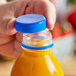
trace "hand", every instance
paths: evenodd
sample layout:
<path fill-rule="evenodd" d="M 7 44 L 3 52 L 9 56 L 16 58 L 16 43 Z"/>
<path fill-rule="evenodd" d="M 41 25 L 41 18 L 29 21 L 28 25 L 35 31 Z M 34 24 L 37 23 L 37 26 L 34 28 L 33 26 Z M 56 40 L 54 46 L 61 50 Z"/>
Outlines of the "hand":
<path fill-rule="evenodd" d="M 0 5 L 0 54 L 13 58 L 16 58 L 21 54 L 22 50 L 21 46 L 20 43 L 21 45 L 22 34 L 16 32 L 14 25 L 15 21 L 16 18 L 21 15 L 26 14 L 32 13 L 41 14 L 45 16 L 47 20 L 47 28 L 49 29 L 53 29 L 56 18 L 56 14 L 54 6 L 49 0 L 19 0 L 17 1 L 13 1 L 9 3 L 2 5 Z"/>

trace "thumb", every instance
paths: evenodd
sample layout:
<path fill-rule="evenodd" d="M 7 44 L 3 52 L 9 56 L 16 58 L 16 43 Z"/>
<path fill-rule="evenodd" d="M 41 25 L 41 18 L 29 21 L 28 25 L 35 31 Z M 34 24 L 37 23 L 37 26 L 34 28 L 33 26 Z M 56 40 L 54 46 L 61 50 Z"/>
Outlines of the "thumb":
<path fill-rule="evenodd" d="M 15 20 L 17 19 L 13 18 L 11 19 L 10 19 L 7 25 L 7 34 L 12 35 L 16 34 L 17 32 L 15 29 Z"/>
<path fill-rule="evenodd" d="M 9 20 L 7 19 L 2 21 L 2 22 L 0 26 L 0 36 L 4 37 L 2 36 L 6 35 L 12 35 L 16 34 L 17 31 L 15 29 L 15 18 L 10 18 Z M 3 21 L 4 21 L 4 22 L 3 23 Z"/>

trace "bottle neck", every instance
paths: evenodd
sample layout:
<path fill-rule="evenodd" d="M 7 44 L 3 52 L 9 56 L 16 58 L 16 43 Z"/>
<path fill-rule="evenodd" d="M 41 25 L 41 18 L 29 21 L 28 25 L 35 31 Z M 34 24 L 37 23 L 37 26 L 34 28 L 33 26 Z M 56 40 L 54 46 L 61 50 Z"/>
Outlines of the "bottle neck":
<path fill-rule="evenodd" d="M 37 47 L 49 45 L 52 43 L 52 36 L 50 32 L 49 33 L 49 29 L 48 31 L 47 29 L 43 31 L 38 33 L 25 34 L 24 32 L 23 37 L 23 42 L 25 45 L 32 46 L 36 46 Z"/>
<path fill-rule="evenodd" d="M 38 33 L 27 34 L 23 34 L 23 40 L 22 44 L 23 50 L 24 48 L 24 53 L 34 56 L 38 56 L 47 55 L 52 51 L 50 51 L 53 45 L 52 40 L 52 36 L 50 32 L 49 33 L 49 29 L 48 31 L 47 29 L 43 31 Z M 51 44 L 52 44 L 52 45 L 51 46 Z M 23 47 L 23 46 L 24 46 L 25 47 Z"/>

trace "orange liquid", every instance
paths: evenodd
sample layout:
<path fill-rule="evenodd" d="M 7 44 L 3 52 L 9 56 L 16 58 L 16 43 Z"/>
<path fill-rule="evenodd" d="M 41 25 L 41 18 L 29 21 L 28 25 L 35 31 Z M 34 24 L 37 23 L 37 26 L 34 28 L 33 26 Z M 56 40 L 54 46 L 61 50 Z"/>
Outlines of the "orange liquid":
<path fill-rule="evenodd" d="M 64 76 L 61 68 L 59 63 L 51 51 L 51 49 L 41 50 L 34 50 L 24 49 L 24 51 L 21 55 L 17 60 L 12 71 L 11 76 Z"/>

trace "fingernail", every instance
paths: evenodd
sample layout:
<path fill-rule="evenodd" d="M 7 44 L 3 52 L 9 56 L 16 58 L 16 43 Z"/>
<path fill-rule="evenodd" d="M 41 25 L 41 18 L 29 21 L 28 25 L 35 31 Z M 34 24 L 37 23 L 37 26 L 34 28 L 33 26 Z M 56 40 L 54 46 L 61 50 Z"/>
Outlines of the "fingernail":
<path fill-rule="evenodd" d="M 54 20 L 52 16 L 51 17 L 51 28 L 49 29 L 53 30 L 54 26 Z"/>
<path fill-rule="evenodd" d="M 7 28 L 8 30 L 9 35 L 10 34 L 15 34 L 16 32 L 14 24 L 15 24 L 15 18 L 14 18 L 12 19 L 8 22 Z"/>

